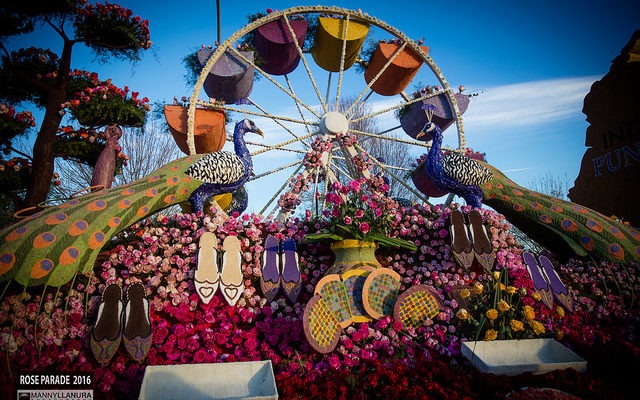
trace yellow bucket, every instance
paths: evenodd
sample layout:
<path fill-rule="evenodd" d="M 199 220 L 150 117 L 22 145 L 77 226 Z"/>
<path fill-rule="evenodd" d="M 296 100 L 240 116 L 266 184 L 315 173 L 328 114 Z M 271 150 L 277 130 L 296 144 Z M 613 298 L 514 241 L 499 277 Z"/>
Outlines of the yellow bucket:
<path fill-rule="evenodd" d="M 314 43 L 311 53 L 317 65 L 326 70 L 332 72 L 339 72 L 344 39 L 346 36 L 346 41 L 345 56 L 343 70 L 346 70 L 354 64 L 359 54 L 363 44 L 369 31 L 369 25 L 365 22 L 361 22 L 350 19 L 348 22 L 348 27 L 345 19 L 339 18 L 320 17 L 319 20 Z M 345 36 L 345 27 L 347 31 Z"/>

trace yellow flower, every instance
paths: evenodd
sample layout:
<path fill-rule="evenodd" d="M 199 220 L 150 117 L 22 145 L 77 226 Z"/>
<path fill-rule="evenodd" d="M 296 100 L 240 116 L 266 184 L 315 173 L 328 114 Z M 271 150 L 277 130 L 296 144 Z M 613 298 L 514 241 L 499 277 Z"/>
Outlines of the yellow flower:
<path fill-rule="evenodd" d="M 468 320 L 470 316 L 467 310 L 463 308 L 460 308 L 456 313 L 456 317 L 461 320 Z"/>
<path fill-rule="evenodd" d="M 494 271 L 493 275 L 495 280 L 499 280 L 500 278 L 501 272 L 499 271 Z"/>
<path fill-rule="evenodd" d="M 493 329 L 490 329 L 486 331 L 485 335 L 484 340 L 491 341 L 496 339 L 498 334 L 498 332 L 497 331 Z"/>
<path fill-rule="evenodd" d="M 498 311 L 494 309 L 490 309 L 486 311 L 486 315 L 489 320 L 495 320 L 498 316 Z"/>
<path fill-rule="evenodd" d="M 501 291 L 505 291 L 506 289 L 506 285 L 505 287 L 504 283 L 500 283 L 500 289 Z"/>
<path fill-rule="evenodd" d="M 510 326 L 513 332 L 517 332 L 523 330 L 524 328 L 524 323 L 518 320 L 511 320 L 510 322 Z"/>
<path fill-rule="evenodd" d="M 562 329 L 558 329 L 555 336 L 556 340 L 562 340 L 564 336 L 564 331 Z"/>
<path fill-rule="evenodd" d="M 532 294 L 532 298 L 533 298 L 537 301 L 541 301 L 541 297 L 540 293 L 536 291 Z"/>
<path fill-rule="evenodd" d="M 517 289 L 513 286 L 507 286 L 506 289 L 507 294 L 512 295 L 514 295 L 517 291 Z"/>
<path fill-rule="evenodd" d="M 470 297 L 471 293 L 470 293 L 469 289 L 465 288 L 460 291 L 460 295 L 462 299 L 466 299 L 466 298 Z"/>
<path fill-rule="evenodd" d="M 474 294 L 478 295 L 482 293 L 484 289 L 484 287 L 483 285 L 479 283 L 475 283 L 473 286 L 473 290 Z"/>
<path fill-rule="evenodd" d="M 508 311 L 511 307 L 510 306 L 506 301 L 502 300 L 501 299 L 498 303 L 498 309 L 503 312 L 504 312 Z"/>
<path fill-rule="evenodd" d="M 535 334 L 538 335 L 545 333 L 546 330 L 545 329 L 542 323 L 538 322 L 540 321 L 530 320 L 532 321 L 529 321 L 532 327 Z"/>
<path fill-rule="evenodd" d="M 527 320 L 531 320 L 535 319 L 535 312 L 533 308 L 531 306 L 525 305 L 523 311 L 524 316 Z"/>
<path fill-rule="evenodd" d="M 559 317 L 559 318 L 563 318 L 565 315 L 564 309 L 563 308 L 558 306 L 557 308 L 556 306 L 556 311 Z"/>

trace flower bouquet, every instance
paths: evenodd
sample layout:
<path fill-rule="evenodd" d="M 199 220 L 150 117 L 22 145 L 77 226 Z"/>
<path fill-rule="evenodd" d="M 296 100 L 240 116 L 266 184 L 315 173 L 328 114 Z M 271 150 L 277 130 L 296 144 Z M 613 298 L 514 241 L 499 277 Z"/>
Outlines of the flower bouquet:
<path fill-rule="evenodd" d="M 372 242 L 385 246 L 402 248 L 414 251 L 417 247 L 411 242 L 389 236 L 394 227 L 398 207 L 398 203 L 387 195 L 389 188 L 381 176 L 370 176 L 372 177 L 352 180 L 346 185 L 336 181 L 332 183 L 325 197 L 329 207 L 323 211 L 320 223 L 322 227 L 318 232 L 306 235 L 306 241 L 328 240 L 339 241 L 350 239 Z"/>

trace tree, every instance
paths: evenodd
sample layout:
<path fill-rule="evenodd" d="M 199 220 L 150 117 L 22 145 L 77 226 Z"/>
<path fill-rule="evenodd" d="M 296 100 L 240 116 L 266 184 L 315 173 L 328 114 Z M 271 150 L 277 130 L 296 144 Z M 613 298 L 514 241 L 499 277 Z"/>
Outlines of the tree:
<path fill-rule="evenodd" d="M 82 144 L 81 140 L 91 137 L 90 132 L 98 132 L 101 127 L 113 124 L 128 126 L 142 126 L 148 108 L 148 98 L 139 99 L 137 92 L 129 92 L 128 88 L 121 89 L 112 84 L 110 79 L 100 80 L 95 73 L 71 69 L 72 49 L 79 42 L 91 48 L 100 62 L 105 62 L 113 58 L 124 60 L 139 60 L 142 52 L 150 47 L 148 21 L 134 15 L 131 10 L 110 3 L 91 5 L 85 0 L 37 0 L 28 2 L 3 2 L 0 6 L 0 49 L 3 54 L 0 69 L 0 100 L 7 105 L 15 105 L 27 102 L 45 111 L 34 143 L 30 161 L 28 182 L 21 196 L 12 196 L 17 208 L 36 206 L 46 200 L 51 185 L 54 172 L 54 161 L 56 157 L 87 158 L 86 162 L 91 165 L 92 156 L 87 154 L 89 148 L 101 145 L 100 139 Z M 8 37 L 32 32 L 38 24 L 50 27 L 62 39 L 63 47 L 60 55 L 44 49 L 33 47 L 9 52 L 4 42 Z M 24 133 L 4 128 L 0 133 L 4 154 L 8 155 L 15 151 L 12 145 L 13 138 Z M 67 111 L 82 127 L 60 128 Z M 70 154 L 73 149 L 82 151 Z M 5 188 L 0 189 L 5 194 Z"/>

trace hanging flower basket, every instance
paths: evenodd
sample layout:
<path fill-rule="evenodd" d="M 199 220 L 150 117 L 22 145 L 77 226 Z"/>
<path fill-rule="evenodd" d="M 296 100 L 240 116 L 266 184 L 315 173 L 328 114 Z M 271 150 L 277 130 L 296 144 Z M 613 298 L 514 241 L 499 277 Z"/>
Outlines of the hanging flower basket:
<path fill-rule="evenodd" d="M 411 104 L 400 116 L 400 122 L 403 129 L 407 134 L 413 138 L 420 132 L 428 120 L 422 107 L 425 103 L 436 107 L 431 121 L 435 123 L 444 131 L 452 125 L 455 120 L 453 112 L 446 94 L 441 93 L 435 96 L 419 102 Z M 469 103 L 470 96 L 460 93 L 455 93 L 455 97 L 461 116 L 467 110 Z"/>
<path fill-rule="evenodd" d="M 314 45 L 311 51 L 313 57 L 318 66 L 330 72 L 336 72 L 340 71 L 343 48 L 343 43 L 346 35 L 346 45 L 345 49 L 343 70 L 346 70 L 354 64 L 359 54 L 363 44 L 369 31 L 369 24 L 350 19 L 347 26 L 347 20 L 340 18 L 320 17 L 318 23 Z"/>
<path fill-rule="evenodd" d="M 197 154 L 204 154 L 219 151 L 224 145 L 226 138 L 225 116 L 224 111 L 209 109 L 195 109 L 194 132 L 194 141 Z M 178 105 L 165 105 L 164 109 L 164 113 L 173 136 L 176 143 L 182 152 L 189 155 L 189 148 L 187 142 L 187 137 L 188 129 L 187 125 L 188 119 L 188 108 Z"/>
<path fill-rule="evenodd" d="M 228 49 L 214 64 L 205 80 L 203 87 L 206 93 L 209 97 L 228 104 L 232 104 L 242 99 L 246 99 L 250 94 L 252 90 L 254 78 L 254 67 L 230 51 Z M 204 67 L 213 52 L 213 49 L 200 49 L 197 54 L 199 63 Z M 243 50 L 238 52 L 253 64 L 254 61 L 254 51 Z"/>
<path fill-rule="evenodd" d="M 371 90 L 381 95 L 390 96 L 399 94 L 406 88 L 416 74 L 423 63 L 422 57 L 409 47 L 405 47 L 393 60 L 371 86 Z M 369 84 L 380 72 L 397 51 L 402 44 L 379 42 L 369 62 L 364 75 L 366 83 Z M 425 53 L 428 53 L 428 46 L 420 46 Z"/>
<path fill-rule="evenodd" d="M 254 45 L 261 61 L 261 68 L 266 72 L 273 75 L 284 75 L 290 73 L 298 66 L 300 60 L 300 56 L 296 45 L 296 41 L 301 48 L 304 43 L 308 27 L 308 22 L 303 19 L 297 19 L 289 20 L 289 23 L 295 35 L 295 41 L 285 21 L 283 18 L 270 22 L 257 28 L 254 34 Z"/>

